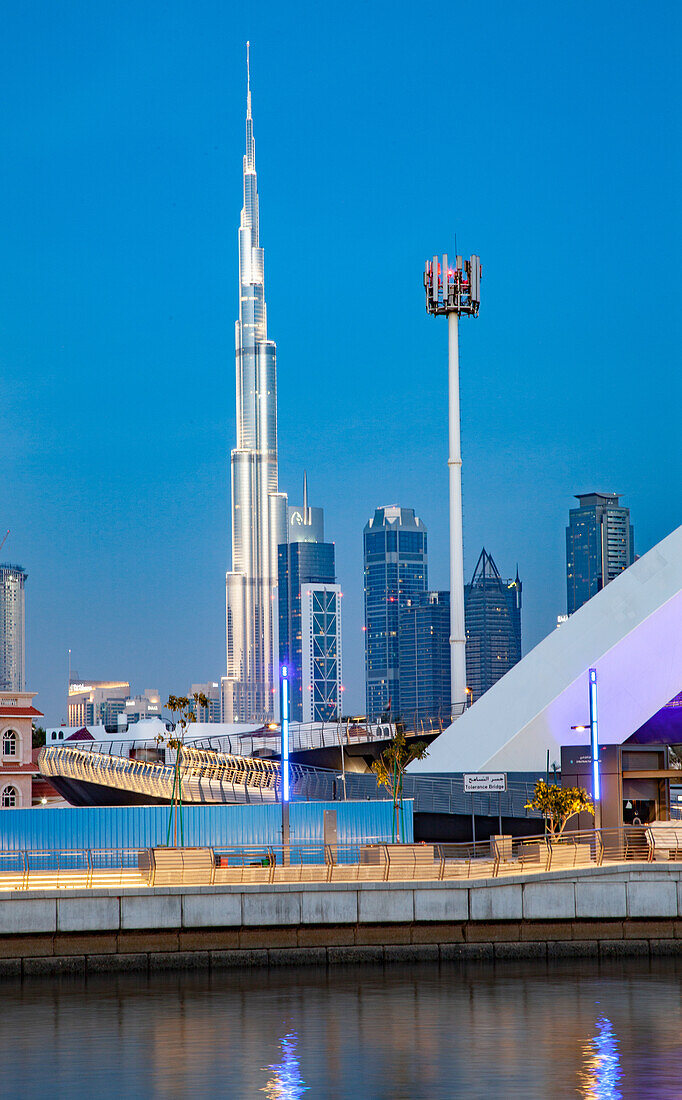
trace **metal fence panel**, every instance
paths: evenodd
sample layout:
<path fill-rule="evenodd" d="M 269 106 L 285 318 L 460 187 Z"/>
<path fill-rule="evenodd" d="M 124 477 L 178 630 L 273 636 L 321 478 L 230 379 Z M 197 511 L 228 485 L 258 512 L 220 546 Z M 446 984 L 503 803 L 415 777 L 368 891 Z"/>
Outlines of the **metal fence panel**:
<path fill-rule="evenodd" d="M 147 848 L 166 844 L 170 806 L 121 806 L 107 807 L 18 809 L 3 811 L 0 816 L 0 852 L 41 851 L 59 849 Z M 281 844 L 281 807 L 278 803 L 242 806 L 216 805 L 184 805 L 182 812 L 185 846 L 215 846 L 261 844 Z M 290 803 L 291 840 L 301 844 L 321 842 L 323 838 L 323 814 L 325 809 L 335 809 L 337 813 L 339 843 L 352 843 L 367 839 L 392 840 L 392 803 L 355 802 L 312 802 Z M 412 802 L 404 803 L 405 839 L 411 841 L 413 836 Z"/>

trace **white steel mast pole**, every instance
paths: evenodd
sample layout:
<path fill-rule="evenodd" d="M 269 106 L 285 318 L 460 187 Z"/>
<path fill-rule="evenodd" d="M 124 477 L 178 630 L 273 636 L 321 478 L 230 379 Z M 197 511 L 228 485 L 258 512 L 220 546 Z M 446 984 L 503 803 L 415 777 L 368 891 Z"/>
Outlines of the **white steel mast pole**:
<path fill-rule="evenodd" d="M 450 594 L 450 658 L 451 680 L 451 714 L 453 718 L 458 717 L 463 711 L 466 701 L 466 678 L 463 553 L 462 497 L 461 478 L 462 463 L 460 429 L 458 314 L 455 310 L 448 313 L 448 370 L 449 392 L 449 454 L 448 458 L 449 490 L 450 556 L 449 566 Z"/>

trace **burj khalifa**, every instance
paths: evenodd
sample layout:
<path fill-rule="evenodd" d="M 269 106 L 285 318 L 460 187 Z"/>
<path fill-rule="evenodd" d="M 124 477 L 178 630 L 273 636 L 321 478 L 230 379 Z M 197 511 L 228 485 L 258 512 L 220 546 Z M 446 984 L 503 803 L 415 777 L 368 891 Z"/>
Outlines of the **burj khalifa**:
<path fill-rule="evenodd" d="M 235 330 L 236 356 L 236 446 L 231 453 L 232 534 L 232 570 L 226 574 L 226 613 L 227 673 L 223 680 L 223 720 L 227 722 L 266 722 L 278 716 L 277 545 L 286 542 L 286 495 L 278 492 L 276 344 L 267 337 L 267 318 L 264 287 L 264 254 L 259 242 L 259 210 L 251 102 L 249 58 L 247 42 L 247 84 L 246 147 L 243 162 L 243 203 L 239 231 L 239 317 Z"/>

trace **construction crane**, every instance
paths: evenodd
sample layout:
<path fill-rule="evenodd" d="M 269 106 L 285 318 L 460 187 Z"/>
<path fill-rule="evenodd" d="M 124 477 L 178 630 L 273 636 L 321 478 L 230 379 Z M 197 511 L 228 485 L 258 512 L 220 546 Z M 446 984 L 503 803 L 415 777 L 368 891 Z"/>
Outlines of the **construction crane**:
<path fill-rule="evenodd" d="M 6 532 L 4 537 L 0 543 L 0 550 L 2 550 L 2 548 L 10 532 L 10 529 L 7 529 L 7 532 Z"/>

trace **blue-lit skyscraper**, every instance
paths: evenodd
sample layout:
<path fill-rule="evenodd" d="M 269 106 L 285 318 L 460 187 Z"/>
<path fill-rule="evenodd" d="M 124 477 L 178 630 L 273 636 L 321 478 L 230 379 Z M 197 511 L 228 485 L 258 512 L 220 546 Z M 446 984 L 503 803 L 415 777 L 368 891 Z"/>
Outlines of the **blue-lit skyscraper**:
<path fill-rule="evenodd" d="M 335 574 L 335 546 L 325 541 L 323 509 L 309 507 L 307 499 L 307 479 L 304 478 L 303 505 L 288 507 L 287 542 L 278 547 L 279 646 L 280 663 L 288 665 L 290 686 L 290 717 L 293 722 L 325 722 L 341 717 L 341 595 Z"/>
<path fill-rule="evenodd" d="M 276 347 L 267 335 L 267 319 L 264 289 L 264 254 L 259 242 L 259 210 L 247 52 L 246 150 L 243 160 L 243 204 L 239 232 L 239 319 L 236 323 L 236 446 L 231 455 L 232 529 L 232 570 L 226 574 L 226 619 L 227 673 L 222 682 L 224 721 L 268 721 L 278 715 L 277 622 L 277 546 L 286 541 L 286 496 L 278 492 Z"/>
<path fill-rule="evenodd" d="M 620 505 L 618 495 L 594 493 L 577 495 L 579 506 L 569 511 L 569 522 L 566 533 L 567 611 L 569 615 L 573 613 L 631 564 L 634 560 L 634 529 L 630 522 L 630 510 Z"/>
<path fill-rule="evenodd" d="M 395 506 L 377 508 L 364 530 L 365 667 L 366 673 L 366 707 L 368 720 L 376 720 L 387 711 L 394 716 L 400 714 L 399 625 L 400 609 L 428 588 L 427 559 L 427 534 L 425 526 L 412 509 Z"/>

